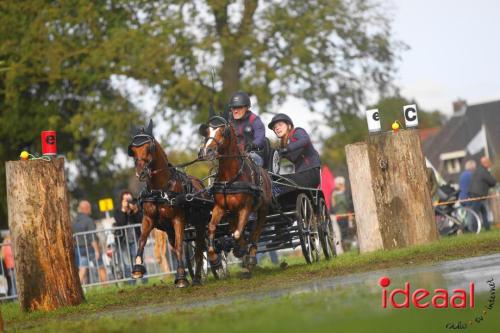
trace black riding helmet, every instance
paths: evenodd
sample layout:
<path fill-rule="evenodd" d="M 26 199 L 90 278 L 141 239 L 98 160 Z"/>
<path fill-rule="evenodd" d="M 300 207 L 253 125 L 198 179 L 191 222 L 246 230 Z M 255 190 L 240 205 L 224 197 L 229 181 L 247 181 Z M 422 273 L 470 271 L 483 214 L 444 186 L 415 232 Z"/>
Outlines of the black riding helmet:
<path fill-rule="evenodd" d="M 231 108 L 242 107 L 244 106 L 249 107 L 251 106 L 251 102 L 249 97 L 247 93 L 241 92 L 236 92 L 231 98 L 229 103 L 229 107 Z"/>
<path fill-rule="evenodd" d="M 292 126 L 293 129 L 294 125 L 293 122 L 289 116 L 283 113 L 279 113 L 274 116 L 268 126 L 269 129 L 274 130 L 274 126 L 277 122 L 282 121 Z"/>

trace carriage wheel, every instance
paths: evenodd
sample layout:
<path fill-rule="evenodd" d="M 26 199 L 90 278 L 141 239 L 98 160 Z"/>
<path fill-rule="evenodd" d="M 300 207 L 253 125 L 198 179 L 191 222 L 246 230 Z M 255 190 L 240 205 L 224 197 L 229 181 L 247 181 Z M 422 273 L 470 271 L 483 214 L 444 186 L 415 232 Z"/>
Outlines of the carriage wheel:
<path fill-rule="evenodd" d="M 190 276 L 192 280 L 195 278 L 195 264 L 196 266 L 195 259 L 195 245 L 196 247 L 195 241 L 185 241 L 184 244 L 185 266 L 187 267 Z M 208 275 L 208 266 L 209 266 L 207 258 L 207 253 L 205 250 L 203 253 L 203 260 L 201 274 L 201 279 L 203 283 L 207 281 Z"/>
<path fill-rule="evenodd" d="M 279 154 L 277 150 L 271 150 L 271 158 L 269 167 L 270 171 L 276 174 L 279 174 L 280 168 L 280 158 Z"/>
<path fill-rule="evenodd" d="M 297 198 L 296 203 L 296 213 L 299 236 L 303 255 L 307 263 L 310 263 L 319 261 L 319 249 L 320 245 L 318 231 L 318 227 L 314 212 L 314 210 L 310 200 L 304 193 L 300 193 Z"/>
<path fill-rule="evenodd" d="M 318 229 L 319 237 L 325 258 L 329 259 L 333 258 L 335 254 L 333 225 L 329 215 L 327 211 L 327 207 L 324 199 L 320 197 L 318 208 L 318 213 L 317 217 L 318 223 Z"/>

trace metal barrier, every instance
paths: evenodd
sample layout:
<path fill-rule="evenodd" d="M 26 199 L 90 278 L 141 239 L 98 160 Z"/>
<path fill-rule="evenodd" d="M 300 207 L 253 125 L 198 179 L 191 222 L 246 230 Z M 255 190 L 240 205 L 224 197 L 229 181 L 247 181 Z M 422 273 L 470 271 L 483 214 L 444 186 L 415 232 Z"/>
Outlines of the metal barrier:
<path fill-rule="evenodd" d="M 131 271 L 137 250 L 141 224 L 134 224 L 125 226 L 106 228 L 73 234 L 75 247 L 74 251 L 75 263 L 79 272 L 84 277 L 82 285 L 85 288 L 116 283 L 136 283 L 137 280 L 131 278 Z M 162 270 L 154 254 L 155 239 L 152 232 L 146 243 L 143 257 L 147 272 L 142 280 L 146 282 L 148 278 L 175 274 L 175 258 L 170 251 L 170 247 L 166 244 L 166 253 L 163 254 L 167 260 L 168 270 Z M 1 254 L 0 259 L 0 301 L 17 299 L 17 292 L 15 282 L 15 270 L 13 266 L 13 254 L 11 262 L 6 263 L 4 259 L 4 250 L 11 246 L 10 242 L 0 243 Z M 228 265 L 240 264 L 240 260 L 229 254 L 228 259 Z M 279 250 L 280 254 L 292 252 L 288 250 Z M 204 269 L 208 272 L 208 264 L 205 260 Z M 99 257 L 96 258 L 95 246 L 99 251 Z M 14 249 L 10 248 L 11 254 Z"/>
<path fill-rule="evenodd" d="M 138 247 L 138 240 L 140 233 L 141 224 L 134 224 L 125 226 L 115 227 L 92 231 L 75 233 L 73 236 L 75 241 L 75 260 L 80 273 L 84 277 L 82 286 L 85 287 L 121 282 L 135 283 L 135 280 L 131 278 L 131 273 Z M 147 272 L 145 276 L 142 280 L 147 280 L 148 277 L 168 275 L 173 273 L 172 267 L 169 267 L 167 271 L 163 271 L 157 261 L 154 255 L 154 247 L 155 239 L 150 235 L 146 244 L 143 257 Z M 170 248 L 166 245 L 166 253 L 162 254 L 167 258 L 167 263 L 173 264 L 173 260 Z M 96 258 L 95 246 L 99 247 L 100 255 Z"/>
<path fill-rule="evenodd" d="M 74 256 L 79 273 L 85 271 L 85 277 L 82 286 L 86 288 L 94 286 L 123 282 L 132 284 L 136 281 L 130 276 L 138 245 L 138 237 L 141 224 L 130 225 L 83 232 L 73 234 L 75 249 Z M 10 242 L 0 243 L 1 254 L 0 261 L 0 301 L 12 299 L 17 299 L 17 292 L 15 284 L 15 270 L 4 258 L 4 248 L 10 247 L 12 251 Z M 174 260 L 167 244 L 165 256 L 169 265 L 167 272 L 161 269 L 154 255 L 155 239 L 150 235 L 144 250 L 144 263 L 148 272 L 143 279 L 144 283 L 150 277 L 164 276 L 174 273 L 173 266 Z M 99 250 L 99 259 L 95 255 L 95 245 Z"/>

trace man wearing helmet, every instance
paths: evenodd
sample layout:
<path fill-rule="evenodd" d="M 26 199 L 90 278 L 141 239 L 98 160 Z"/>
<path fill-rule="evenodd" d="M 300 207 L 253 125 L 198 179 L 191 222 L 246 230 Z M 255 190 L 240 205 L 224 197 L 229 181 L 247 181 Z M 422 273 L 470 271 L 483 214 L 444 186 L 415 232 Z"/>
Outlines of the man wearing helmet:
<path fill-rule="evenodd" d="M 238 141 L 238 145 L 248 151 L 250 156 L 256 165 L 263 166 L 263 159 L 261 155 L 263 151 L 265 143 L 265 127 L 260 117 L 249 110 L 251 106 L 250 98 L 245 92 L 238 92 L 232 96 L 229 105 L 231 111 L 230 120 L 234 125 Z"/>
<path fill-rule="evenodd" d="M 315 188 L 319 186 L 320 182 L 320 160 L 318 152 L 314 148 L 307 132 L 303 129 L 299 127 L 295 128 L 292 120 L 288 115 L 281 113 L 274 116 L 268 126 L 277 136 L 280 140 L 280 147 L 279 152 L 281 156 L 286 158 L 294 164 L 295 170 L 295 174 L 283 175 L 287 178 L 304 187 Z"/>

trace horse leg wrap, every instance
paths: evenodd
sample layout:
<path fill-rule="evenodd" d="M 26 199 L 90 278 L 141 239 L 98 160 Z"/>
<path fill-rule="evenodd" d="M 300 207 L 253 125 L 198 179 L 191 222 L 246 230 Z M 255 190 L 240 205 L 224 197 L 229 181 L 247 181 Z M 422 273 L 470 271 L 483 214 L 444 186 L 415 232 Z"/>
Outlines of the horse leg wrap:
<path fill-rule="evenodd" d="M 248 250 L 248 254 L 250 254 L 251 256 L 252 250 L 255 250 L 255 253 L 257 253 L 257 244 L 254 242 L 253 242 L 249 245 Z M 253 256 L 254 258 L 256 257 L 254 256 Z"/>
<path fill-rule="evenodd" d="M 174 283 L 178 288 L 184 288 L 189 286 L 189 282 L 186 277 L 186 274 L 184 270 L 180 270 L 178 269 L 176 273 L 176 275 Z"/>
<path fill-rule="evenodd" d="M 240 247 L 239 242 L 235 242 L 233 249 L 233 253 L 236 258 L 241 258 L 248 253 L 247 252 L 244 248 L 242 248 Z"/>
<path fill-rule="evenodd" d="M 181 281 L 182 280 L 187 280 L 185 271 L 183 270 L 177 270 L 174 283 L 177 284 L 177 282 Z"/>
<path fill-rule="evenodd" d="M 136 278 L 135 279 L 143 277 L 146 272 L 146 269 L 144 265 L 136 264 L 133 266 L 132 273 L 132 278 Z"/>
<path fill-rule="evenodd" d="M 257 265 L 257 261 L 256 256 L 245 255 L 243 259 L 243 267 L 244 267 L 250 270 Z"/>
<path fill-rule="evenodd" d="M 208 248 L 212 247 L 215 251 L 215 244 L 214 239 L 209 237 L 208 240 Z"/>
<path fill-rule="evenodd" d="M 212 267 L 216 269 L 222 266 L 222 260 L 220 254 L 217 254 L 217 258 L 214 260 L 215 261 L 209 260 L 211 267 Z"/>

